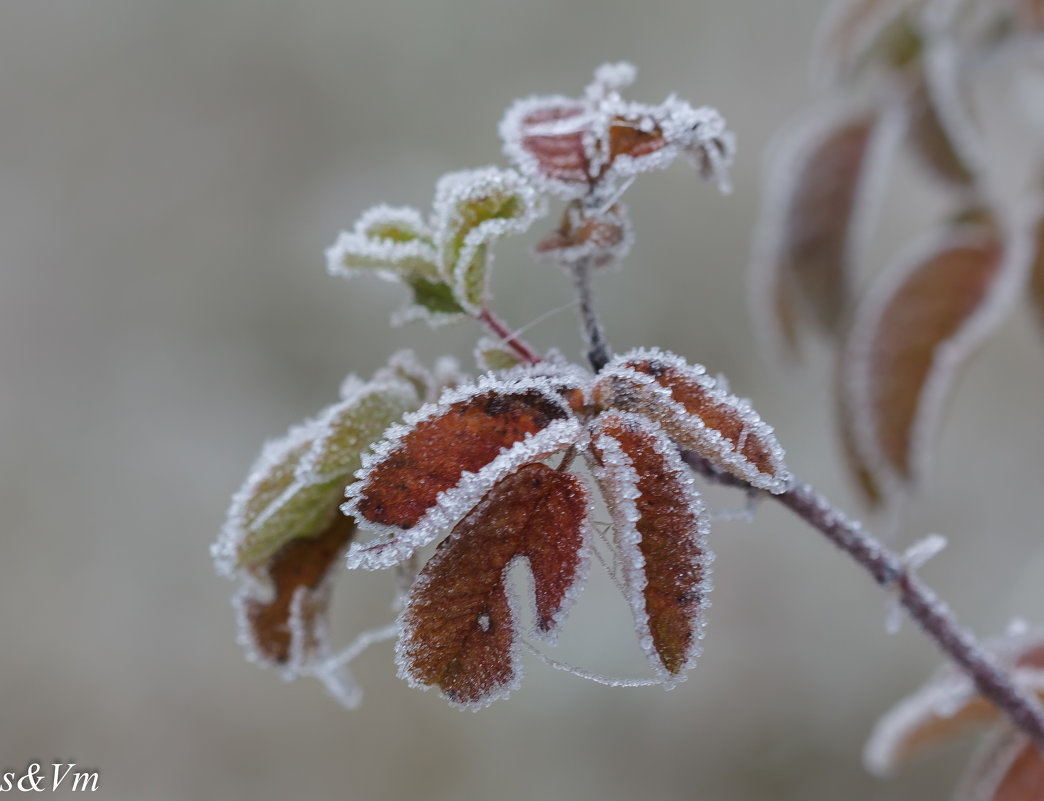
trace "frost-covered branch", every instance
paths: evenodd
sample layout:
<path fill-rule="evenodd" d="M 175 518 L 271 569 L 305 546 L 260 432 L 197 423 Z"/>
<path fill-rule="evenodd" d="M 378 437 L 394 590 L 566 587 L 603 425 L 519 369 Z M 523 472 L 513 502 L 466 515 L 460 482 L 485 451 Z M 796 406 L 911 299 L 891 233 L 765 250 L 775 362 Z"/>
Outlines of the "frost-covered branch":
<path fill-rule="evenodd" d="M 844 551 L 880 585 L 895 592 L 899 602 L 909 615 L 935 642 L 940 649 L 974 681 L 979 691 L 999 708 L 1019 727 L 1044 748 L 1044 708 L 1036 698 L 1016 685 L 1011 676 L 955 617 L 947 605 L 913 572 L 900 555 L 884 546 L 858 522 L 850 519 L 827 499 L 806 483 L 795 481 L 791 488 L 779 495 L 758 491 L 782 504 Z M 696 472 L 712 482 L 751 491 L 749 485 L 733 475 L 723 472 L 694 451 L 684 451 L 683 458 Z"/>
<path fill-rule="evenodd" d="M 575 283 L 583 329 L 588 345 L 588 359 L 596 371 L 600 370 L 610 359 L 612 355 L 601 324 L 594 307 L 594 295 L 593 291 L 590 259 L 582 258 L 570 267 Z"/>

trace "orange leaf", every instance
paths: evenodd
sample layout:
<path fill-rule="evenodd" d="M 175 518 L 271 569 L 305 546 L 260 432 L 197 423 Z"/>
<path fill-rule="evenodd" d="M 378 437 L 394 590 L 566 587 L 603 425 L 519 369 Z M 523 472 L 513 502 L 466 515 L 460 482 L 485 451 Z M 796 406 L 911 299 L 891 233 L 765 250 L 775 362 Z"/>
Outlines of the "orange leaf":
<path fill-rule="evenodd" d="M 886 774 L 931 748 L 1003 719 L 995 705 L 979 694 L 969 678 L 952 665 L 946 665 L 913 694 L 903 700 L 879 720 L 866 746 L 864 758 L 869 771 L 879 774 Z M 1044 699 L 1044 630 L 1036 629 L 1025 634 L 1010 636 L 989 642 L 986 646 L 1000 663 L 1013 666 L 1013 677 L 1017 684 Z"/>
<path fill-rule="evenodd" d="M 348 555 L 348 567 L 384 568 L 396 564 L 449 528 L 503 477 L 527 462 L 543 459 L 573 444 L 581 436 L 581 427 L 558 394 L 559 388 L 548 378 L 534 376 L 501 381 L 486 375 L 479 383 L 447 391 L 438 404 L 429 404 L 405 418 L 405 425 L 391 427 L 364 462 L 359 481 L 348 487 L 343 512 L 355 516 L 361 526 L 387 535 L 373 542 L 354 545 Z"/>
<path fill-rule="evenodd" d="M 440 545 L 414 583 L 401 618 L 401 637 L 397 652 L 402 674 L 413 685 L 437 685 L 452 703 L 479 707 L 508 694 L 520 680 L 516 616 L 506 585 L 508 571 L 516 559 L 527 560 L 535 586 L 537 636 L 553 637 L 586 572 L 589 505 L 588 491 L 579 477 L 531 462 L 498 482 Z"/>
<path fill-rule="evenodd" d="M 593 468 L 613 517 L 617 551 L 640 642 L 654 670 L 668 686 L 684 678 L 683 671 L 690 667 L 698 655 L 709 583 L 709 565 L 713 558 L 705 542 L 708 524 L 703 505 L 692 485 L 692 479 L 669 438 L 650 421 L 638 415 L 611 411 L 601 414 L 592 425 Z"/>
<path fill-rule="evenodd" d="M 841 391 L 846 394 L 851 436 L 859 456 L 879 480 L 886 469 L 905 481 L 916 480 L 925 472 L 928 441 L 939 418 L 957 368 L 999 323 L 1018 295 L 1027 265 L 1027 249 L 1019 236 L 1012 238 L 1005 253 L 995 232 L 986 226 L 967 225 L 931 236 L 903 253 L 858 309 L 843 354 Z"/>
<path fill-rule="evenodd" d="M 594 398 L 601 408 L 615 408 L 642 413 L 657 421 L 672 437 L 685 447 L 695 450 L 715 464 L 755 486 L 776 493 L 784 491 L 789 483 L 789 474 L 783 462 L 783 453 L 770 426 L 764 423 L 747 401 L 722 390 L 701 365 L 690 366 L 674 354 L 656 349 L 638 349 L 616 358 L 601 371 L 595 385 Z"/>
<path fill-rule="evenodd" d="M 309 658 L 321 651 L 325 644 L 325 616 L 329 599 L 328 573 L 356 530 L 354 521 L 337 513 L 322 532 L 314 536 L 291 540 L 279 549 L 260 572 L 262 584 L 270 586 L 270 597 L 259 597 L 257 581 L 248 583 L 236 602 L 240 628 L 253 658 L 271 665 L 283 666 L 288 675 L 294 675 Z"/>
<path fill-rule="evenodd" d="M 1025 735 L 1006 728 L 995 735 L 976 759 L 956 795 L 954 801 L 1041 801 L 1044 797 L 1044 752 Z"/>
<path fill-rule="evenodd" d="M 880 161 L 889 156 L 896 138 L 898 115 L 876 117 L 866 112 L 839 117 L 818 118 L 793 131 L 779 147 L 766 189 L 752 268 L 751 301 L 754 319 L 771 352 L 794 352 L 797 342 L 797 321 L 809 317 L 825 332 L 837 333 L 850 303 L 850 275 L 862 244 L 861 237 L 874 204 L 878 181 L 873 179 L 884 170 Z"/>

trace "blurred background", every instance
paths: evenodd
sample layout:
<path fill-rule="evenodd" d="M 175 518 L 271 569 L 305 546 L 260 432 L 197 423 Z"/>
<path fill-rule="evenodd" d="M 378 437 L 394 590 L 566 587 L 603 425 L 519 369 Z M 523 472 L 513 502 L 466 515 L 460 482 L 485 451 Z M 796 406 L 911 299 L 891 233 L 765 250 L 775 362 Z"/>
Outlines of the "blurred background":
<path fill-rule="evenodd" d="M 707 799 L 946 799 L 969 748 L 957 747 L 882 783 L 863 772 L 860 749 L 877 715 L 922 681 L 939 660 L 930 643 L 907 626 L 896 636 L 885 635 L 886 596 L 818 536 L 769 503 L 753 523 L 723 522 L 714 526 L 715 586 L 704 657 L 679 689 L 614 690 L 583 682 L 530 660 L 521 690 L 477 715 L 450 709 L 436 694 L 413 691 L 394 675 L 390 644 L 376 646 L 355 665 L 367 695 L 359 711 L 344 711 L 312 680 L 290 685 L 246 663 L 235 641 L 230 582 L 215 576 L 207 550 L 261 442 L 332 401 L 346 372 L 367 375 L 398 348 L 411 344 L 425 361 L 450 352 L 469 364 L 477 327 L 390 329 L 386 317 L 402 302 L 400 287 L 326 277 L 322 251 L 364 208 L 378 201 L 427 207 L 436 177 L 448 170 L 501 162 L 496 124 L 511 99 L 533 93 L 578 93 L 600 62 L 627 58 L 640 68 L 632 97 L 656 102 L 670 92 L 720 108 L 740 140 L 733 196 L 722 197 L 685 165 L 641 179 L 628 194 L 639 240 L 623 272 L 599 278 L 599 302 L 614 346 L 659 345 L 724 373 L 777 429 L 793 469 L 848 507 L 858 509 L 840 467 L 833 425 L 828 351 L 813 349 L 804 367 L 784 372 L 762 361 L 754 345 L 745 302 L 746 267 L 759 198 L 763 150 L 774 131 L 811 100 L 805 66 L 822 0 L 652 0 L 624 5 L 587 0 L 453 0 L 435 3 L 51 0 L 0 6 L 0 615 L 0 767 L 21 771 L 29 760 L 74 762 L 101 771 L 100 798 L 121 799 Z M 923 573 L 977 632 L 998 634 L 1016 614 L 1044 623 L 1044 547 L 1038 486 L 1044 462 L 1044 343 L 1027 313 L 1008 321 L 967 372 L 945 422 L 933 485 L 895 521 L 872 521 L 895 546 L 938 531 L 952 543 Z M 592 585 L 564 632 L 560 655 L 597 671 L 641 676 L 642 664 L 626 609 L 603 580 Z M 570 300 L 566 276 L 525 258 L 535 235 L 499 248 L 494 289 L 501 314 L 518 327 Z M 898 163 L 868 264 L 873 269 L 938 210 L 941 203 Z M 335 627 L 339 641 L 389 615 L 381 585 L 352 575 L 338 585 Z M 534 345 L 581 357 L 577 324 L 566 311 L 527 332 Z M 742 499 L 716 490 L 710 504 L 724 510 Z"/>

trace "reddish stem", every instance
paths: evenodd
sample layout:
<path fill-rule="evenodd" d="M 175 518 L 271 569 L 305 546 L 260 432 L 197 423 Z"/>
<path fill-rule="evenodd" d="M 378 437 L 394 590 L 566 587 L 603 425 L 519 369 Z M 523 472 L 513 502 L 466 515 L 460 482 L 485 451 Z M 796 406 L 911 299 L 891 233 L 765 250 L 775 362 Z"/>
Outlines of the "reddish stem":
<path fill-rule="evenodd" d="M 515 335 L 513 331 L 488 308 L 484 306 L 478 318 L 490 331 L 515 352 L 523 362 L 532 365 L 542 362 L 542 357 L 526 343 Z"/>

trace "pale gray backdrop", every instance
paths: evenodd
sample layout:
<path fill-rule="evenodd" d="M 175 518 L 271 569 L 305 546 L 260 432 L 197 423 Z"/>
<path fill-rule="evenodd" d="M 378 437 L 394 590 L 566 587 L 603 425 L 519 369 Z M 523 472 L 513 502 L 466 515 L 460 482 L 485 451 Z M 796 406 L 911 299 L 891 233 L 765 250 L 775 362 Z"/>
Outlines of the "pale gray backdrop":
<path fill-rule="evenodd" d="M 626 58 L 641 68 L 634 95 L 654 102 L 671 91 L 720 108 L 740 138 L 734 195 L 722 198 L 685 166 L 640 181 L 629 195 L 639 239 L 625 270 L 598 282 L 612 344 L 667 346 L 726 374 L 777 428 L 794 469 L 851 507 L 833 440 L 827 352 L 823 348 L 797 373 L 774 372 L 756 353 L 744 299 L 745 269 L 759 195 L 761 153 L 773 130 L 810 99 L 805 66 L 822 0 L 741 0 L 357 2 L 6 1 L 0 9 L 0 698 L 0 766 L 58 759 L 100 768 L 103 798 L 120 799 L 720 799 L 945 799 L 968 749 L 956 749 L 882 784 L 863 773 L 859 749 L 877 713 L 919 682 L 938 660 L 931 646 L 910 628 L 885 635 L 886 597 L 842 557 L 778 508 L 765 507 L 755 522 L 715 525 L 715 588 L 705 655 L 689 681 L 674 691 L 605 689 L 530 663 L 522 690 L 480 714 L 463 713 L 395 678 L 390 646 L 377 647 L 357 664 L 367 695 L 359 711 L 342 711 L 312 682 L 290 685 L 245 663 L 234 639 L 229 583 L 214 576 L 207 550 L 260 442 L 330 401 L 348 370 L 368 374 L 394 349 L 412 342 L 426 360 L 448 351 L 468 360 L 477 329 L 386 328 L 399 290 L 380 282 L 334 280 L 324 275 L 322 251 L 365 206 L 378 201 L 427 205 L 438 174 L 500 160 L 496 122 L 513 97 L 536 92 L 578 92 L 600 61 Z M 1044 381 L 1044 342 L 1026 314 L 1008 322 L 967 375 L 944 428 L 936 483 L 890 536 L 899 545 L 939 530 L 952 544 L 924 573 L 976 630 L 997 633 L 1015 613 L 1044 622 L 1044 554 L 1039 495 L 1044 439 L 1039 413 Z M 642 672 L 626 611 L 601 584 L 571 622 L 562 649 L 586 667 L 621 673 Z M 495 284 L 503 315 L 518 326 L 568 300 L 568 282 L 551 267 L 528 264 L 522 243 L 500 249 Z M 915 187 L 902 164 L 871 254 L 879 263 L 937 207 L 937 198 Z M 339 637 L 385 612 L 380 585 L 364 582 L 340 594 Z M 576 323 L 563 313 L 529 333 L 534 344 L 580 356 Z M 738 503 L 716 492 L 715 509 Z"/>

